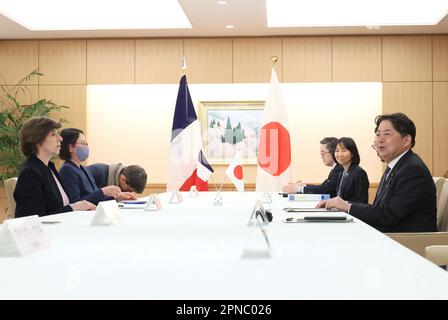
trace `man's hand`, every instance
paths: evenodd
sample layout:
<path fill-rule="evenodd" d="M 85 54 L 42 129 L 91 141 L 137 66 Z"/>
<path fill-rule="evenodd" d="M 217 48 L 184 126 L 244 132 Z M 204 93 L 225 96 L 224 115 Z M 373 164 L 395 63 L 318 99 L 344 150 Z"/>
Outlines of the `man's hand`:
<path fill-rule="evenodd" d="M 351 204 L 339 197 L 336 197 L 325 201 L 327 202 L 326 203 L 325 206 L 327 209 L 332 209 L 334 208 L 345 212 L 349 212 L 351 205 Z"/>

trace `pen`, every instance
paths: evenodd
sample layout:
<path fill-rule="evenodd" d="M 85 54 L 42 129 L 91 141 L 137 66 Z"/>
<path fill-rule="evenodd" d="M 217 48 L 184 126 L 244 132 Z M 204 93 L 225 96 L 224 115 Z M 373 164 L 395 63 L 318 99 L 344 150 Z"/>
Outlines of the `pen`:
<path fill-rule="evenodd" d="M 146 204 L 147 201 L 123 201 L 125 202 L 121 202 L 124 204 Z"/>

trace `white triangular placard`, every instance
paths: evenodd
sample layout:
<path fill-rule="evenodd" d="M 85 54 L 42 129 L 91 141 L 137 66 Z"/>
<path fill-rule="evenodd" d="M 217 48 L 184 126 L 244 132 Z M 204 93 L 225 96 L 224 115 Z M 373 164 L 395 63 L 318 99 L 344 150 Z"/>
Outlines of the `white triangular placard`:
<path fill-rule="evenodd" d="M 256 228 L 251 229 L 249 235 L 242 253 L 241 258 L 246 259 L 272 259 L 272 252 L 270 242 L 268 236 L 267 230 L 264 225 L 264 224 L 260 215 L 255 219 L 254 225 Z"/>
<path fill-rule="evenodd" d="M 144 209 L 146 211 L 158 211 L 162 209 L 161 203 L 157 195 L 158 194 L 151 194 L 148 199 L 147 203 Z"/>
<path fill-rule="evenodd" d="M 190 198 L 199 197 L 199 193 L 195 185 L 191 186 L 189 193 L 189 196 Z"/>
<path fill-rule="evenodd" d="M 117 203 L 114 199 L 109 201 L 104 201 L 99 203 L 97 207 L 96 211 L 91 223 L 92 226 L 102 226 L 115 225 L 121 223 L 121 220 L 119 216 L 119 208 Z"/>
<path fill-rule="evenodd" d="M 23 256 L 30 253 L 44 249 L 49 248 L 49 241 L 46 236 L 38 215 L 34 215 L 25 217 L 5 220 L 2 226 L 0 226 L 0 256 Z"/>
<path fill-rule="evenodd" d="M 176 190 L 172 191 L 169 201 L 169 203 L 179 203 L 183 202 L 182 196 L 181 195 L 179 191 L 180 190 Z"/>
<path fill-rule="evenodd" d="M 257 216 L 259 216 L 259 214 L 264 222 L 262 223 L 265 225 L 267 225 L 268 221 L 268 219 L 264 208 L 261 200 L 257 200 L 251 213 L 247 226 L 252 226 L 256 225 Z"/>
<path fill-rule="evenodd" d="M 269 204 L 272 203 L 272 197 L 270 193 L 264 193 L 262 199 L 262 203 L 266 204 L 269 203 Z"/>

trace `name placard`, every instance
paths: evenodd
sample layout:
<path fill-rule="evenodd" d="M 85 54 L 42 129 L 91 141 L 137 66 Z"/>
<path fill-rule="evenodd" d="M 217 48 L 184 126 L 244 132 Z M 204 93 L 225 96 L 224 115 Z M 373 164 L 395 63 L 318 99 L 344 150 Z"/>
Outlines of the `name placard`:
<path fill-rule="evenodd" d="M 19 218 L 6 220 L 1 227 L 0 234 L 0 255 L 9 256 L 14 256 L 16 255 L 23 256 L 30 253 L 49 248 L 49 241 L 45 234 L 41 221 L 37 215 L 30 216 Z"/>
<path fill-rule="evenodd" d="M 92 226 L 102 226 L 115 225 L 121 223 L 121 220 L 119 214 L 119 208 L 117 203 L 114 199 L 109 201 L 104 201 L 99 203 L 97 207 L 96 211 L 91 223 Z"/>
<path fill-rule="evenodd" d="M 158 194 L 151 194 L 148 199 L 148 201 L 144 209 L 146 211 L 158 211 L 162 209 L 161 203 L 157 195 Z"/>

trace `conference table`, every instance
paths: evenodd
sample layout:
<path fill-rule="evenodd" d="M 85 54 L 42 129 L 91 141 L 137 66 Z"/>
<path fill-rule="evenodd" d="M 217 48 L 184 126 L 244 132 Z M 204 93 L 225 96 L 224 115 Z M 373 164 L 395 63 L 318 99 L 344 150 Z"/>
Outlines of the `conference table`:
<path fill-rule="evenodd" d="M 201 192 L 198 197 L 189 197 L 189 193 L 183 193 L 183 203 L 168 203 L 169 193 L 159 194 L 163 209 L 159 211 L 145 211 L 141 209 L 120 209 L 121 224 L 107 226 L 91 226 L 94 212 L 72 212 L 43 217 L 41 221 L 60 221 L 43 227 L 51 247 L 20 257 L 0 257 L 0 299 L 229 299 L 275 300 L 280 299 L 448 299 L 448 272 L 435 265 L 357 219 L 348 223 L 314 222 L 304 223 L 284 223 L 290 214 L 281 209 L 292 205 L 286 198 L 274 193 L 271 202 L 263 205 L 273 213 L 273 221 L 262 228 L 257 224 L 248 227 L 248 222 L 255 203 L 262 195 L 254 192 L 235 193 L 231 192 L 220 193 L 224 202 L 220 206 L 212 204 L 217 192 Z M 269 238 L 271 256 L 244 256 L 251 248 L 262 253 L 267 247 L 262 229 Z"/>

